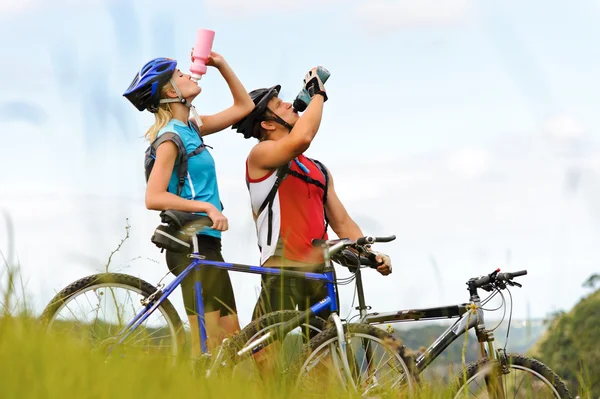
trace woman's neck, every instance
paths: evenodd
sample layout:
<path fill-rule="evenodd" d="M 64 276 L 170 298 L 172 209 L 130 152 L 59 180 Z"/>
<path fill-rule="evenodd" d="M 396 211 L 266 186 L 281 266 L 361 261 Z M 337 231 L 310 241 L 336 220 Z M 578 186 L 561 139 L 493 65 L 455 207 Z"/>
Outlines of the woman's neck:
<path fill-rule="evenodd" d="M 173 118 L 178 120 L 186 124 L 187 126 L 189 118 L 190 110 L 186 105 L 178 103 L 173 103 L 175 104 L 171 104 L 171 109 L 173 117 Z"/>

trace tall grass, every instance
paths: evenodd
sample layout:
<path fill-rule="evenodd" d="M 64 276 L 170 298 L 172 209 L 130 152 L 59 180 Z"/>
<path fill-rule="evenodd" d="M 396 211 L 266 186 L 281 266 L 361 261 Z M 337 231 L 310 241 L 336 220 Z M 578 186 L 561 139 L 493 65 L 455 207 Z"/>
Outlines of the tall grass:
<path fill-rule="evenodd" d="M 166 359 L 146 354 L 135 356 L 107 358 L 104 353 L 89 347 L 90 343 L 45 330 L 27 306 L 25 285 L 20 275 L 18 266 L 10 265 L 3 256 L 6 285 L 0 289 L 0 398 L 132 398 L 182 398 L 186 397 L 203 398 L 306 398 L 303 393 L 296 391 L 284 377 L 277 375 L 265 380 L 255 375 L 249 375 L 242 372 L 224 373 L 206 380 L 201 366 L 195 365 L 185 356 L 174 363 Z M 421 384 L 414 397 L 418 399 L 449 398 L 447 383 L 440 378 L 431 380 Z M 318 397 L 337 398 L 351 398 L 356 396 L 337 388 L 327 387 Z M 126 236 L 111 254 L 105 268 L 108 272 L 113 254 L 119 250 L 129 235 L 129 225 L 126 226 Z M 389 392 L 372 396 L 378 398 L 399 397 L 398 392 Z"/>
<path fill-rule="evenodd" d="M 276 377 L 264 382 L 259 378 L 251 378 L 243 373 L 225 374 L 208 379 L 194 373 L 190 361 L 183 359 L 174 364 L 162 358 L 151 356 L 139 356 L 123 358 L 106 358 L 103 353 L 94 351 L 86 344 L 68 337 L 44 331 L 35 319 L 20 316 L 0 318 L 0 355 L 1 397 L 13 399 L 50 398 L 183 398 L 187 397 L 204 398 L 280 398 L 293 399 L 307 398 L 301 393 L 296 391 L 282 378 Z M 444 398 L 443 390 L 433 386 L 426 386 L 420 398 Z M 333 388 L 318 397 L 339 398 L 351 398 L 358 396 Z M 397 397 L 393 392 L 376 397 Z"/>

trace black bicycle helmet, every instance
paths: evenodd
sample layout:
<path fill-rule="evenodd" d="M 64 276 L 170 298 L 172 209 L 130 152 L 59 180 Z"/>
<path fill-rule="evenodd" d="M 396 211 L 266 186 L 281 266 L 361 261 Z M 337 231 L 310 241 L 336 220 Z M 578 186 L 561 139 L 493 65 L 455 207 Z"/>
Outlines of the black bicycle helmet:
<path fill-rule="evenodd" d="M 280 84 L 269 88 L 262 88 L 251 91 L 249 94 L 255 105 L 254 109 L 245 117 L 236 123 L 232 125 L 232 129 L 237 129 L 237 132 L 243 134 L 245 139 L 253 137 L 259 139 L 260 139 L 260 122 L 265 120 L 264 114 L 267 109 L 268 102 L 274 97 L 277 96 L 281 88 Z"/>

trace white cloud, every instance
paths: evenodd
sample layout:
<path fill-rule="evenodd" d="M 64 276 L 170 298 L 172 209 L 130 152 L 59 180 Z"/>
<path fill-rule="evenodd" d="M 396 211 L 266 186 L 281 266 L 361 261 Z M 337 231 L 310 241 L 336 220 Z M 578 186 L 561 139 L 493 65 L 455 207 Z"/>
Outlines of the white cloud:
<path fill-rule="evenodd" d="M 37 6 L 42 2 L 39 0 L 4 0 L 0 2 L 0 14 L 6 16 L 12 14 L 19 13 L 25 10 Z"/>
<path fill-rule="evenodd" d="M 585 129 L 577 119 L 571 115 L 567 114 L 560 114 L 549 119 L 544 126 L 544 130 L 546 134 L 553 138 L 562 139 L 578 139 L 583 137 L 585 133 Z"/>
<path fill-rule="evenodd" d="M 491 162 L 491 155 L 487 150 L 480 148 L 464 148 L 450 154 L 447 161 L 448 167 L 459 176 L 467 179 L 480 177 L 486 173 L 489 170 Z"/>
<path fill-rule="evenodd" d="M 475 3 L 471 0 L 421 0 L 417 1 L 401 0 L 370 0 L 360 2 L 353 11 L 353 16 L 359 23 L 358 27 L 363 26 L 373 30 L 382 31 L 418 27 L 426 27 L 455 26 L 465 23 L 472 14 Z"/>
<path fill-rule="evenodd" d="M 552 156 L 541 157 L 538 153 L 543 150 L 539 145 L 529 151 L 498 153 L 489 149 L 470 147 L 449 152 L 417 156 L 385 163 L 369 160 L 368 169 L 365 164 L 327 164 L 336 172 L 336 191 L 352 217 L 356 219 L 367 234 L 396 234 L 397 240 L 391 245 L 378 244 L 378 250 L 389 253 L 401 278 L 394 274 L 390 280 L 371 276 L 365 278 L 367 294 L 374 308 L 406 306 L 406 300 L 414 302 L 410 306 L 429 306 L 461 299 L 459 289 L 469 277 L 488 272 L 499 266 L 507 270 L 528 269 L 530 277 L 524 281 L 526 289 L 515 294 L 515 311 L 525 316 L 524 294 L 537 298 L 530 309 L 538 318 L 553 308 L 568 309 L 579 298 L 581 282 L 595 269 L 600 250 L 592 244 L 600 235 L 600 222 L 594 218 L 600 211 L 589 206 L 599 196 L 597 175 L 585 175 L 584 190 L 587 197 L 565 201 L 564 186 L 565 163 Z M 392 300 L 378 296 L 376 292 L 396 289 L 404 281 L 434 281 L 442 278 L 447 292 L 426 298 L 419 297 L 418 288 L 402 286 L 404 292 Z M 567 268 L 574 271 L 560 283 L 566 294 L 560 298 L 554 297 L 541 287 L 559 288 L 553 274 Z M 439 275 L 428 262 L 433 253 L 440 266 Z M 512 252 L 511 265 L 505 265 L 507 249 Z M 489 255 L 485 260 L 476 255 L 482 251 Z M 360 224 L 363 219 L 374 223 Z"/>
<path fill-rule="evenodd" d="M 525 316 L 524 295 L 536 297 L 531 310 L 535 317 L 543 316 L 552 306 L 567 309 L 579 298 L 581 281 L 595 269 L 600 251 L 593 243 L 598 239 L 597 219 L 591 218 L 587 203 L 565 203 L 562 194 L 563 166 L 552 158 L 539 159 L 528 154 L 502 156 L 474 146 L 447 153 L 398 158 L 383 164 L 369 159 L 369 168 L 359 163 L 333 163 L 327 165 L 335 171 L 336 191 L 351 215 L 368 234 L 397 234 L 397 240 L 390 245 L 378 244 L 378 249 L 390 254 L 394 262 L 395 273 L 385 279 L 375 273 L 365 273 L 365 289 L 369 304 L 380 310 L 401 307 L 423 307 L 464 300 L 462 287 L 467 278 L 504 266 L 506 248 L 514 255 L 509 270 L 528 269 L 531 276 L 525 280 L 526 290 L 515 292 L 516 318 Z M 166 272 L 164 258 L 148 240 L 158 221 L 156 214 L 144 208 L 142 190 L 130 198 L 118 198 L 114 192 L 91 196 L 61 192 L 50 196 L 12 186 L 0 189 L 0 209 L 8 211 L 13 217 L 23 275 L 29 282 L 28 289 L 36 293 L 35 304 L 40 309 L 51 297 L 54 291 L 100 267 L 123 236 L 124 218 L 128 217 L 132 228 L 130 240 L 113 260 L 118 269 L 156 283 Z M 247 191 L 240 173 L 229 170 L 222 173 L 221 188 L 231 228 L 224 238 L 224 256 L 228 261 L 255 264 L 258 257 L 254 228 L 249 210 Z M 232 272 L 232 278 L 243 324 L 248 322 L 260 284 L 257 276 Z M 406 281 L 434 281 L 443 278 L 445 291 L 432 296 L 420 296 L 417 286 Z M 561 282 L 565 296 L 555 297 L 542 287 L 557 288 L 557 283 L 552 273 L 566 267 L 575 270 Z M 353 286 L 339 289 L 344 313 L 352 302 Z M 502 173 L 502 179 L 465 179 L 465 177 L 482 176 L 492 169 Z M 4 226 L 0 222 L 0 249 L 7 248 Z M 432 253 L 440 266 L 438 275 L 429 264 Z M 400 286 L 403 291 L 391 299 L 380 292 L 397 292 Z M 590 202 L 600 192 L 590 184 Z M 182 309 L 178 292 L 174 296 L 176 307 Z M 489 255 L 484 259 L 476 256 L 479 250 Z M 39 253 L 44 254 L 44 262 L 39 262 Z"/>
<path fill-rule="evenodd" d="M 343 0 L 315 0 L 293 1 L 271 0 L 255 0 L 251 1 L 245 0 L 205 0 L 205 6 L 209 11 L 241 14 L 271 12 L 277 12 L 298 11 L 303 9 L 310 10 L 313 6 L 319 9 L 325 6 L 339 3 L 343 3 Z"/>
<path fill-rule="evenodd" d="M 475 4 L 473 0 L 421 0 L 417 1 L 409 0 L 362 0 L 356 4 L 342 0 L 307 0 L 300 2 L 295 1 L 265 0 L 248 1 L 244 0 L 205 0 L 205 7 L 210 11 L 231 14 L 241 14 L 271 12 L 285 12 L 307 10 L 316 7 L 320 10 L 332 5 L 336 6 L 336 11 L 339 16 L 346 17 L 352 22 L 358 22 L 357 28 L 365 27 L 370 30 L 392 30 L 409 27 L 432 26 L 452 26 L 464 23 L 469 17 Z"/>
<path fill-rule="evenodd" d="M 589 134 L 589 130 L 581 123 L 579 119 L 572 115 L 567 113 L 558 114 L 547 120 L 542 126 L 542 133 L 555 153 L 564 159 L 568 159 L 572 166 L 577 165 L 581 166 L 590 162 L 590 157 L 594 158 L 598 156 L 594 142 L 590 140 Z"/>
<path fill-rule="evenodd" d="M 24 12 L 31 10 L 38 10 L 50 7 L 72 7 L 76 6 L 83 7 L 88 7 L 108 2 L 112 0 L 85 0 L 84 2 L 77 0 L 55 0 L 51 1 L 41 0 L 2 0 L 0 3 L 0 16 L 4 17 L 12 15 L 22 14 Z"/>

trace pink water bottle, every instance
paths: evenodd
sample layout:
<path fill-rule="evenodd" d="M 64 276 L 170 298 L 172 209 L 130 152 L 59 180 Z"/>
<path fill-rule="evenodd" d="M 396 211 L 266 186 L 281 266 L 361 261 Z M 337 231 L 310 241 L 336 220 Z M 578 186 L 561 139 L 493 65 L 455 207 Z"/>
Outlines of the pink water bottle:
<path fill-rule="evenodd" d="M 196 41 L 192 56 L 193 61 L 190 69 L 192 78 L 196 80 L 200 80 L 207 70 L 206 64 L 212 48 L 215 32 L 208 29 L 198 29 Z"/>

